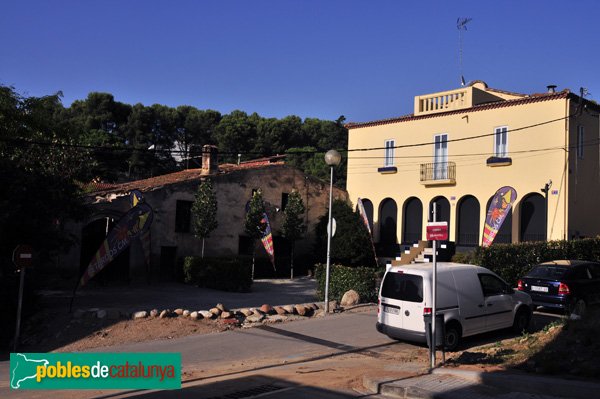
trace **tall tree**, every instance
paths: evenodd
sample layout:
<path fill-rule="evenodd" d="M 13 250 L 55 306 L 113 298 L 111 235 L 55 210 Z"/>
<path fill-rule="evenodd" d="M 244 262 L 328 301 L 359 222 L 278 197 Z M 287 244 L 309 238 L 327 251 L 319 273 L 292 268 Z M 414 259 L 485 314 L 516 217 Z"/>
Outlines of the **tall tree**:
<path fill-rule="evenodd" d="M 266 224 L 263 223 L 263 218 L 265 211 L 264 203 L 262 193 L 259 188 L 253 195 L 249 203 L 245 219 L 245 232 L 252 240 L 253 255 L 252 260 L 252 280 L 254 276 L 256 244 L 256 240 L 262 238 L 266 228 Z"/>
<path fill-rule="evenodd" d="M 294 258 L 294 249 L 296 240 L 300 239 L 306 231 L 306 226 L 303 222 L 303 216 L 305 211 L 305 207 L 301 196 L 298 191 L 294 190 L 289 195 L 287 204 L 284 210 L 284 220 L 282 228 L 282 235 L 291 243 L 290 270 L 290 278 L 293 279 L 294 273 L 293 274 Z"/>
<path fill-rule="evenodd" d="M 238 153 L 246 153 L 254 147 L 254 143 L 256 139 L 256 133 L 257 125 L 261 118 L 255 113 L 249 116 L 244 112 L 237 110 L 223 117 L 216 128 L 215 136 L 223 160 L 230 162 L 236 162 Z"/>
<path fill-rule="evenodd" d="M 218 227 L 217 214 L 218 203 L 217 202 L 216 194 L 213 188 L 212 181 L 209 179 L 205 179 L 199 186 L 192 209 L 193 223 L 195 236 L 202 239 L 202 258 L 204 258 L 205 239 L 208 238 L 211 232 Z"/>

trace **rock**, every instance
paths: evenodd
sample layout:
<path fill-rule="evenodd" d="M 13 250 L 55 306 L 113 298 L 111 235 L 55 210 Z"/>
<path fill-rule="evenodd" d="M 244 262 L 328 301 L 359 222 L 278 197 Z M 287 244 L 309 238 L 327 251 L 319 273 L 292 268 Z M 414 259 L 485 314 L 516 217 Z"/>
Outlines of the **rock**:
<path fill-rule="evenodd" d="M 132 317 L 134 318 L 132 319 L 139 319 L 146 318 L 148 316 L 148 312 L 146 311 L 137 311 L 139 312 L 134 312 Z"/>
<path fill-rule="evenodd" d="M 211 319 L 215 316 L 212 312 L 204 310 L 202 310 L 198 312 L 204 319 Z"/>
<path fill-rule="evenodd" d="M 295 309 L 293 305 L 286 305 L 282 307 L 284 308 L 282 309 L 286 310 L 287 313 L 291 314 L 295 314 Z"/>
<path fill-rule="evenodd" d="M 189 316 L 192 320 L 197 320 L 199 317 L 199 313 L 196 311 L 194 311 L 190 313 Z"/>
<path fill-rule="evenodd" d="M 166 318 L 171 316 L 171 311 L 167 309 L 164 310 L 159 313 L 159 318 L 162 319 Z"/>
<path fill-rule="evenodd" d="M 234 318 L 229 318 L 227 319 L 221 319 L 219 322 L 222 324 L 233 326 L 239 325 L 240 323 L 240 321 Z M 225 311 L 224 313 L 226 313 Z"/>
<path fill-rule="evenodd" d="M 309 310 L 308 308 L 303 305 L 298 304 L 300 305 L 295 305 L 295 309 L 298 315 L 302 316 L 306 316 L 308 314 Z"/>
<path fill-rule="evenodd" d="M 176 315 L 181 316 L 183 314 L 184 310 L 180 308 L 176 309 L 173 311 Z"/>
<path fill-rule="evenodd" d="M 120 311 L 117 309 L 108 309 L 107 312 L 107 318 L 113 320 L 119 319 L 121 316 Z"/>
<path fill-rule="evenodd" d="M 99 319 L 103 319 L 107 317 L 107 311 L 105 310 L 99 310 L 98 312 L 97 310 L 96 317 Z"/>
<path fill-rule="evenodd" d="M 312 309 L 316 311 L 317 309 L 318 311 L 319 307 L 317 304 L 313 303 L 309 305 Z"/>
<path fill-rule="evenodd" d="M 256 314 L 249 316 L 246 318 L 246 322 L 252 323 L 256 323 L 260 322 L 265 319 L 265 315 L 261 314 Z"/>
<path fill-rule="evenodd" d="M 253 314 L 252 310 L 244 308 L 245 309 L 241 309 L 240 312 L 242 314 L 246 317 L 251 316 Z"/>
<path fill-rule="evenodd" d="M 265 312 L 261 311 L 263 310 L 257 309 L 251 309 L 251 311 L 252 311 L 254 315 L 265 315 Z"/>
<path fill-rule="evenodd" d="M 273 308 L 271 305 L 267 304 L 263 304 L 260 308 L 261 311 L 266 314 L 273 314 L 274 312 Z"/>
<path fill-rule="evenodd" d="M 189 316 L 191 312 L 188 310 L 184 310 L 182 314 L 182 316 L 187 317 Z"/>
<path fill-rule="evenodd" d="M 221 310 L 215 307 L 216 308 L 212 308 L 208 311 L 210 312 L 214 315 L 218 317 L 222 312 Z"/>
<path fill-rule="evenodd" d="M 158 317 L 160 313 L 157 309 L 152 309 L 150 312 L 150 316 L 156 318 L 154 317 Z"/>
<path fill-rule="evenodd" d="M 229 319 L 233 317 L 233 312 L 223 311 L 220 316 L 221 319 Z"/>
<path fill-rule="evenodd" d="M 215 307 L 221 311 L 221 312 L 225 312 L 229 310 L 221 303 L 218 303 Z"/>
<path fill-rule="evenodd" d="M 354 290 L 350 290 L 345 293 L 344 294 L 341 301 L 341 306 L 343 307 L 354 306 L 360 303 L 360 297 L 358 293 Z"/>
<path fill-rule="evenodd" d="M 277 314 L 279 315 L 274 315 L 268 316 L 265 320 L 265 322 L 270 323 L 275 323 L 282 322 L 288 319 L 288 317 L 284 315 L 281 315 Z"/>
<path fill-rule="evenodd" d="M 279 315 L 284 315 L 288 313 L 283 307 L 279 306 L 275 306 L 274 308 L 275 312 Z"/>

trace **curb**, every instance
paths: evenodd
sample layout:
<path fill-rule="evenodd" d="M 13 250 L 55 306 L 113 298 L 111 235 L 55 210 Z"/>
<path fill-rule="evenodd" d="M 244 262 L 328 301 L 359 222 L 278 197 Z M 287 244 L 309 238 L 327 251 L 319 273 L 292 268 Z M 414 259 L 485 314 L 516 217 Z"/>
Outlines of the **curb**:
<path fill-rule="evenodd" d="M 536 394 L 541 394 L 550 393 L 556 396 L 563 396 L 571 398 L 585 399 L 596 397 L 600 391 L 600 383 L 575 380 L 569 380 L 551 377 L 532 375 L 516 372 L 484 372 L 456 369 L 439 368 L 433 370 L 433 374 L 454 376 L 482 384 L 504 389 L 508 387 L 513 391 Z"/>

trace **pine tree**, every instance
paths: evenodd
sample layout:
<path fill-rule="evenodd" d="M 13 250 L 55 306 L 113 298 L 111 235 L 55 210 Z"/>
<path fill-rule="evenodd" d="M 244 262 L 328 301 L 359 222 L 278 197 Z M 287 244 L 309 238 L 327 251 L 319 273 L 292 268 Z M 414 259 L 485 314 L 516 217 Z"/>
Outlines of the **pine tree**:
<path fill-rule="evenodd" d="M 192 207 L 193 224 L 195 236 L 202 239 L 202 259 L 204 256 L 205 238 L 209 237 L 210 233 L 218 227 L 217 214 L 218 205 L 215 192 L 210 179 L 205 179 L 199 186 L 196 194 L 194 203 Z"/>
<path fill-rule="evenodd" d="M 290 242 L 291 246 L 290 269 L 290 274 L 292 280 L 293 278 L 293 266 L 295 241 L 302 237 L 306 230 L 306 226 L 303 222 L 303 215 L 305 211 L 305 207 L 303 201 L 299 192 L 295 190 L 288 195 L 288 202 L 284 211 L 284 220 L 282 228 L 282 235 Z"/>
<path fill-rule="evenodd" d="M 266 226 L 262 221 L 265 213 L 265 209 L 261 190 L 259 188 L 253 195 L 249 203 L 245 219 L 245 232 L 252 240 L 253 251 L 252 266 L 252 279 L 254 279 L 255 254 L 256 248 L 256 239 L 260 239 L 263 236 Z"/>

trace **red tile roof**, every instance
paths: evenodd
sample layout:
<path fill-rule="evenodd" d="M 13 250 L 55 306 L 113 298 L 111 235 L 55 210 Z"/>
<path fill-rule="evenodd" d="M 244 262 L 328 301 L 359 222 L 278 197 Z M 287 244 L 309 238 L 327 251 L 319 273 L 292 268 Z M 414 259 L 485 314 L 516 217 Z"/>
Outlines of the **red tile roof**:
<path fill-rule="evenodd" d="M 510 100 L 506 100 L 478 105 L 468 108 L 443 112 L 422 115 L 416 116 L 413 114 L 392 118 L 367 122 L 350 122 L 344 126 L 349 129 L 368 127 L 417 120 L 433 118 L 457 114 L 463 114 L 469 112 L 475 112 L 520 105 L 567 98 L 571 92 L 566 89 L 555 93 L 542 93 L 528 96 L 528 97 Z"/>
<path fill-rule="evenodd" d="M 259 169 L 274 166 L 284 165 L 285 163 L 279 159 L 283 156 L 276 156 L 244 162 L 239 165 L 235 164 L 225 164 L 219 165 L 219 169 L 217 173 L 209 174 L 200 168 L 186 170 L 134 181 L 117 184 L 105 184 L 109 187 L 103 187 L 96 190 L 90 191 L 89 195 L 98 196 L 103 196 L 109 194 L 125 193 L 134 190 L 138 190 L 142 192 L 151 191 L 165 186 L 198 180 L 199 181 L 202 177 L 211 176 L 215 176 L 230 173 L 240 170 Z"/>

